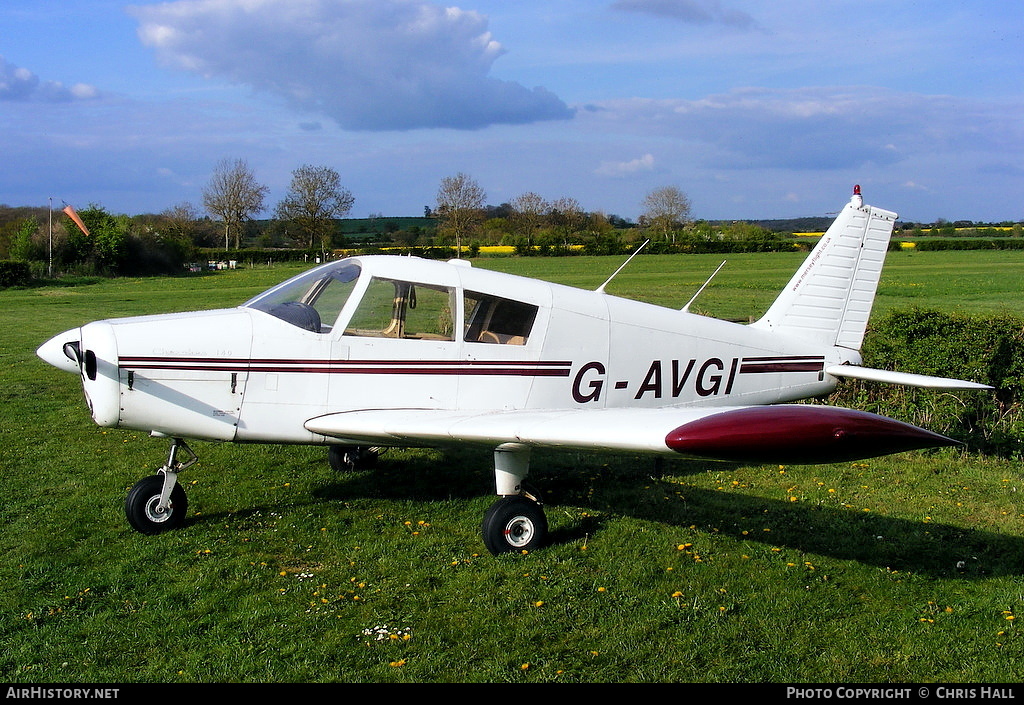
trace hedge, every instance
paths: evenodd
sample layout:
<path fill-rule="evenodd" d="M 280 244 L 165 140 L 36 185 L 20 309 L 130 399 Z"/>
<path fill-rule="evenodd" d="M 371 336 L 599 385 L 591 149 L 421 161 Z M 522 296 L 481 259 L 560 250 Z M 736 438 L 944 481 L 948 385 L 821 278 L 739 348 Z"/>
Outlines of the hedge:
<path fill-rule="evenodd" d="M 1024 392 L 1024 319 L 1011 314 L 972 315 L 915 308 L 895 311 L 871 323 L 862 350 L 864 366 L 967 380 L 991 385 L 995 391 L 958 391 L 922 389 L 848 380 L 844 380 L 829 403 L 869 410 L 918 425 L 962 441 L 972 450 L 1007 457 L 1019 457 L 1024 447 L 1024 416 L 1020 407 Z"/>
<path fill-rule="evenodd" d="M 1024 249 L 1024 239 L 933 239 L 922 238 L 914 240 L 915 249 L 919 251 L 962 250 L 1017 250 Z"/>
<path fill-rule="evenodd" d="M 26 286 L 30 284 L 32 278 L 29 263 L 24 261 L 0 260 L 0 287 L 21 286 Z"/>

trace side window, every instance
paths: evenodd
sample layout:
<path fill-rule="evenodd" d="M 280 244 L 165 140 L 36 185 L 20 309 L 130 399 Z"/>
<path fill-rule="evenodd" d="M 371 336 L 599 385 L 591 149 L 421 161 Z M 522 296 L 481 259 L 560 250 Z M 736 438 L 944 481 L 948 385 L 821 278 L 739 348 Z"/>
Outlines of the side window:
<path fill-rule="evenodd" d="M 529 338 L 538 310 L 537 306 L 495 296 L 467 291 L 465 295 L 465 341 L 470 342 L 515 345 L 525 345 Z"/>
<path fill-rule="evenodd" d="M 430 286 L 403 281 L 375 278 L 370 283 L 362 299 L 347 326 L 345 334 L 352 336 L 436 340 L 454 340 L 452 293 L 451 289 Z"/>

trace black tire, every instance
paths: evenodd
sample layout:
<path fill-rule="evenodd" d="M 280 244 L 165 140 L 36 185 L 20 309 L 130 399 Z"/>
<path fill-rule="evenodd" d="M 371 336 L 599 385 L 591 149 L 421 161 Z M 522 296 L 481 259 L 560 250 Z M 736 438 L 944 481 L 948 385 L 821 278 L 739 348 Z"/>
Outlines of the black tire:
<path fill-rule="evenodd" d="M 508 496 L 498 500 L 486 511 L 482 526 L 483 540 L 489 551 L 495 555 L 511 552 L 526 552 L 538 549 L 546 543 L 548 531 L 548 524 L 543 510 L 537 502 L 522 496 Z"/>
<path fill-rule="evenodd" d="M 181 485 L 176 483 L 170 497 L 171 505 L 166 512 L 158 513 L 154 510 L 159 502 L 163 484 L 163 475 L 154 475 L 142 479 L 131 488 L 125 500 L 125 510 L 127 519 L 132 528 L 143 534 L 152 535 L 177 528 L 183 524 L 187 513 L 188 503 L 186 494 Z"/>
<path fill-rule="evenodd" d="M 371 469 L 376 467 L 379 452 L 374 448 L 358 446 L 331 445 L 328 451 L 328 458 L 331 468 L 336 472 L 347 472 L 355 470 Z"/>

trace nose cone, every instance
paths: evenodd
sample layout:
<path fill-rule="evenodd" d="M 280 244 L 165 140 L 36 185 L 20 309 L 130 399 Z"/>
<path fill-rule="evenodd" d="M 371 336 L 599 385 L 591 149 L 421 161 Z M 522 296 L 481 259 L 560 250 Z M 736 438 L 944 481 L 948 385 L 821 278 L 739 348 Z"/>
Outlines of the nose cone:
<path fill-rule="evenodd" d="M 37 355 L 46 362 L 59 369 L 76 374 L 80 374 L 80 361 L 79 363 L 81 334 L 80 328 L 74 328 L 57 335 L 46 342 L 37 349 Z"/>

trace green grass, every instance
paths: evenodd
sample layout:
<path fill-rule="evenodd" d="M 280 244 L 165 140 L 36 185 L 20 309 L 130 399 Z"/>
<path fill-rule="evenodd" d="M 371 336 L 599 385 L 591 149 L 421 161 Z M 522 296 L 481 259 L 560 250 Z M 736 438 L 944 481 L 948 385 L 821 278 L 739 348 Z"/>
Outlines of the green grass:
<path fill-rule="evenodd" d="M 898 455 L 859 463 L 795 467 L 676 462 L 569 452 L 535 454 L 531 481 L 546 495 L 554 545 L 528 555 L 492 557 L 483 548 L 478 526 L 494 492 L 490 453 L 467 449 L 390 451 L 375 471 L 333 474 L 320 448 L 195 443 L 201 463 L 182 475 L 193 513 L 184 529 L 152 538 L 135 534 L 125 522 L 121 503 L 129 486 L 164 462 L 167 443 L 136 432 L 95 428 L 89 419 L 77 378 L 52 369 L 33 356 L 35 347 L 55 333 L 97 318 L 234 305 L 299 269 L 285 266 L 188 278 L 120 279 L 85 286 L 0 291 L 0 465 L 3 471 L 0 619 L 0 678 L 8 682 L 808 682 L 1021 682 L 1024 639 L 1014 618 L 1024 613 L 1022 479 L 1019 463 L 947 452 Z M 1020 254 L 976 252 L 890 254 L 876 310 L 913 304 L 968 311 L 1020 310 Z M 744 318 L 764 309 L 801 260 L 785 254 L 733 257 L 696 306 L 725 317 Z M 718 257 L 648 257 L 637 258 L 608 290 L 680 308 L 721 261 Z M 620 264 L 620 258 L 482 260 L 478 264 L 595 288 Z"/>
<path fill-rule="evenodd" d="M 675 308 L 683 307 L 724 260 L 726 264 L 690 309 L 723 318 L 748 320 L 762 315 L 807 255 L 795 253 L 708 255 L 650 255 L 637 257 L 607 286 L 607 292 Z M 1014 311 L 1019 314 L 1024 308 L 1024 251 L 922 252 L 888 252 L 874 308 L 876 313 L 914 305 L 969 313 Z M 596 290 L 626 258 L 580 257 L 576 258 L 499 258 L 478 260 L 478 265 Z"/>

